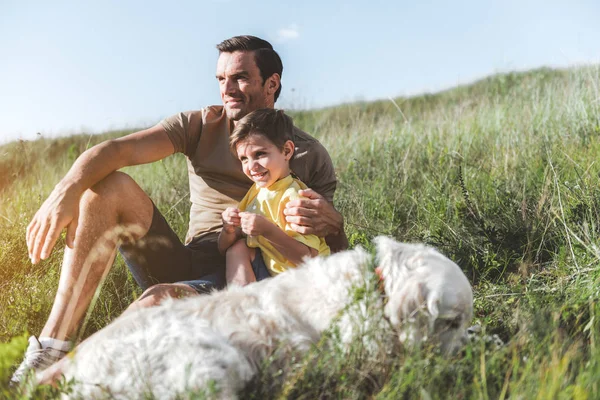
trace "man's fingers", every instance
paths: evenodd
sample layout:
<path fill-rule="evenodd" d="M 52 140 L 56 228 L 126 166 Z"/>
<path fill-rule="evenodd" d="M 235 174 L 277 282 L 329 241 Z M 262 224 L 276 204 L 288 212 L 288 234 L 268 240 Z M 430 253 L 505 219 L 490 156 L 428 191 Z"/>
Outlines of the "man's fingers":
<path fill-rule="evenodd" d="M 323 199 L 325 198 L 313 190 L 309 188 L 308 189 L 300 190 L 299 193 L 301 196 L 306 197 L 310 199 Z"/>
<path fill-rule="evenodd" d="M 28 250 L 30 259 L 33 261 L 35 252 L 36 239 L 39 231 L 40 231 L 41 225 L 39 222 L 36 222 L 31 231 L 28 244 Z"/>
<path fill-rule="evenodd" d="M 313 228 L 308 226 L 300 225 L 293 223 L 291 223 L 290 226 L 293 230 L 301 234 L 306 235 L 315 233 Z"/>
<path fill-rule="evenodd" d="M 30 241 L 32 231 L 35 225 L 35 219 L 33 219 L 28 225 L 26 229 L 26 242 L 28 247 L 28 251 L 29 251 Z"/>
<path fill-rule="evenodd" d="M 308 226 L 312 225 L 312 221 L 310 218 L 301 216 L 295 216 L 289 215 L 287 216 L 286 217 L 286 221 L 291 224 L 306 226 Z"/>
<path fill-rule="evenodd" d="M 298 206 L 300 207 L 288 207 L 284 210 L 284 214 L 287 216 L 304 216 L 309 217 L 316 216 L 319 212 L 315 209 L 302 207 L 303 206 Z"/>
<path fill-rule="evenodd" d="M 49 225 L 43 224 L 36 233 L 33 239 L 34 243 L 33 244 L 34 248 L 31 257 L 32 261 L 35 265 L 40 259 L 40 253 L 42 249 L 47 233 L 49 229 Z"/>
<path fill-rule="evenodd" d="M 35 219 L 30 222 L 30 223 L 27 228 L 26 235 L 26 241 L 28 250 L 28 254 L 30 258 L 32 253 L 33 247 L 33 243 L 34 231 L 37 232 L 38 226 L 38 225 Z"/>
<path fill-rule="evenodd" d="M 299 198 L 301 199 L 296 199 L 289 201 L 286 205 L 286 210 L 288 210 L 296 208 L 306 208 L 306 209 L 310 208 L 312 200 L 311 200 L 307 198 Z"/>
<path fill-rule="evenodd" d="M 78 218 L 74 218 L 67 228 L 66 239 L 66 244 L 70 249 L 74 248 L 75 242 L 76 232 L 78 224 Z"/>
<path fill-rule="evenodd" d="M 52 224 L 46 236 L 43 247 L 41 253 L 41 259 L 46 259 L 49 255 L 53 248 L 55 243 L 60 235 L 61 230 L 56 224 Z"/>

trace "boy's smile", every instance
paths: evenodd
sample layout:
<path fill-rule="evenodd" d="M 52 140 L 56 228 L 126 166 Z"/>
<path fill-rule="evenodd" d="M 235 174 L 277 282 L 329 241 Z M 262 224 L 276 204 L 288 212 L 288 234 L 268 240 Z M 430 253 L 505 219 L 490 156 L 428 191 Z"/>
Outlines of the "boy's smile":
<path fill-rule="evenodd" d="M 242 164 L 243 172 L 259 187 L 268 187 L 280 179 L 285 177 L 290 174 L 289 161 L 293 153 L 293 142 L 287 141 L 284 145 L 283 149 L 280 149 L 266 137 L 261 134 L 250 134 L 247 138 L 239 143 L 236 148 L 238 158 Z"/>

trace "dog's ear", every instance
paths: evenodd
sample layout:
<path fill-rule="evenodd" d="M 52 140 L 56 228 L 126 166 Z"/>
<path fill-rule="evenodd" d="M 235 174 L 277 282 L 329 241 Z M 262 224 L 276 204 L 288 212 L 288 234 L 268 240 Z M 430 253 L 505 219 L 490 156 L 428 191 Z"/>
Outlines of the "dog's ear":
<path fill-rule="evenodd" d="M 377 255 L 376 259 L 378 264 L 378 267 L 383 275 L 387 275 L 392 267 L 398 260 L 401 257 L 401 253 L 403 248 L 401 244 L 393 239 L 385 236 L 377 236 L 374 240 L 376 247 Z"/>
<path fill-rule="evenodd" d="M 375 273 L 378 277 L 381 282 L 384 279 L 383 274 L 382 267 L 378 266 L 376 266 L 374 271 Z"/>
<path fill-rule="evenodd" d="M 378 236 L 374 238 L 374 242 L 376 246 L 378 252 L 382 252 L 384 253 L 388 251 L 396 245 L 398 244 L 398 242 L 391 238 L 386 236 Z"/>
<path fill-rule="evenodd" d="M 424 245 L 420 244 L 407 243 L 399 242 L 389 237 L 379 236 L 374 239 L 377 251 L 377 259 L 378 265 L 382 268 L 383 274 L 387 276 L 390 272 L 390 269 L 395 269 L 396 267 L 400 267 L 408 269 L 412 269 L 416 265 L 413 261 L 414 257 L 424 252 L 428 251 L 428 247 Z"/>

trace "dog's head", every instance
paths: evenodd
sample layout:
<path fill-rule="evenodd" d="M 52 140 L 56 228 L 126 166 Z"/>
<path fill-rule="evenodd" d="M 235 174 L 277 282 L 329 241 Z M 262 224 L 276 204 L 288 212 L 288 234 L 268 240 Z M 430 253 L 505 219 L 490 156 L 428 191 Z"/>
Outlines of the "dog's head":
<path fill-rule="evenodd" d="M 375 239 L 379 274 L 383 282 L 384 292 L 388 299 L 384 312 L 392 325 L 399 333 L 400 340 L 404 343 L 416 344 L 428 339 L 439 343 L 445 352 L 451 352 L 458 348 L 472 315 L 472 291 L 469 282 L 456 264 L 432 248 L 421 244 L 400 243 L 390 238 L 381 236 Z"/>

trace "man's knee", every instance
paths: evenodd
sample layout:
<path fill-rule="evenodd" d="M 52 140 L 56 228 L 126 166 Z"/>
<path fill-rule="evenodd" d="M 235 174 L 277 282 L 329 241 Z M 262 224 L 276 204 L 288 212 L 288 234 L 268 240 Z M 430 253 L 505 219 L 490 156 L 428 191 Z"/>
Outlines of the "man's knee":
<path fill-rule="evenodd" d="M 96 215 L 101 215 L 110 219 L 114 215 L 117 223 L 124 225 L 135 225 L 139 228 L 133 236 L 137 239 L 145 234 L 149 228 L 152 220 L 153 212 L 153 206 L 152 202 L 148 196 L 130 176 L 121 172 L 117 171 L 110 174 L 91 188 L 85 191 L 81 200 L 82 212 L 92 213 Z"/>
<path fill-rule="evenodd" d="M 115 171 L 104 178 L 89 189 L 85 191 L 81 201 L 93 202 L 98 199 L 102 199 L 103 203 L 112 199 L 116 200 L 123 199 L 123 196 L 127 196 L 131 189 L 137 189 L 141 190 L 135 181 L 128 175 L 119 171 Z"/>
<path fill-rule="evenodd" d="M 84 192 L 81 198 L 81 203 L 85 210 L 86 207 L 96 209 L 100 207 L 104 209 L 115 204 L 127 194 L 129 188 L 137 185 L 133 179 L 126 174 L 118 171 L 110 174 L 99 182 Z"/>

